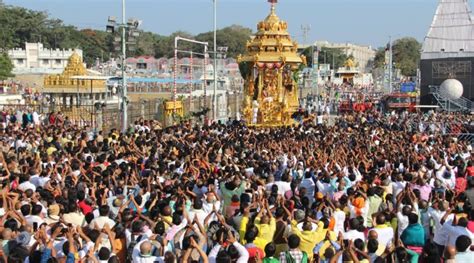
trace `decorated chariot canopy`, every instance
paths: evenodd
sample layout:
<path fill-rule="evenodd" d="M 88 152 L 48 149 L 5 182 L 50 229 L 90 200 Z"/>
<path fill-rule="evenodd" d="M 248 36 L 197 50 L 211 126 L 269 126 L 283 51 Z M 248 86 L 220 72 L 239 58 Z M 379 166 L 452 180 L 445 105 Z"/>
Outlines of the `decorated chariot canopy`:
<path fill-rule="evenodd" d="M 292 41 L 290 35 L 287 30 L 289 25 L 277 16 L 275 10 L 275 6 L 278 0 L 268 0 L 271 4 L 271 10 L 269 15 L 262 21 L 257 24 L 257 32 L 254 38 L 247 43 L 247 53 L 238 57 L 239 66 L 242 76 L 245 81 L 245 95 L 243 103 L 243 116 L 249 125 L 269 127 L 274 126 L 286 126 L 295 124 L 291 117 L 298 109 L 299 105 L 298 98 L 298 83 L 299 73 L 306 63 L 306 57 L 298 55 L 297 48 L 297 43 Z"/>

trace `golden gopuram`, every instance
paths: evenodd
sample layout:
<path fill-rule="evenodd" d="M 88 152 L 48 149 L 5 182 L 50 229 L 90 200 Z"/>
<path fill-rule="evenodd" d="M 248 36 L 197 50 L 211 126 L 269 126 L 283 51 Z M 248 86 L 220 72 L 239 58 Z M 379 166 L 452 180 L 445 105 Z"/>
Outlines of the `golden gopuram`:
<path fill-rule="evenodd" d="M 62 74 L 50 75 L 46 77 L 44 81 L 43 94 L 51 97 L 58 105 L 62 104 L 63 106 L 67 105 L 69 106 L 78 105 L 82 102 L 88 101 L 90 103 L 96 100 L 102 100 L 106 98 L 107 91 L 106 78 L 102 77 L 94 76 L 89 75 L 87 70 L 83 63 L 82 59 L 75 51 L 68 60 L 68 63 Z"/>
<path fill-rule="evenodd" d="M 271 4 L 271 11 L 264 21 L 259 22 L 257 26 L 257 32 L 254 38 L 247 43 L 247 54 L 238 56 L 240 70 L 245 82 L 244 87 L 243 116 L 249 126 L 266 127 L 271 127 L 288 126 L 295 123 L 291 116 L 299 109 L 298 92 L 298 82 L 299 72 L 306 63 L 306 57 L 298 55 L 297 48 L 297 43 L 292 41 L 288 29 L 288 24 L 277 16 L 275 12 L 275 8 L 276 0 L 268 0 Z"/>

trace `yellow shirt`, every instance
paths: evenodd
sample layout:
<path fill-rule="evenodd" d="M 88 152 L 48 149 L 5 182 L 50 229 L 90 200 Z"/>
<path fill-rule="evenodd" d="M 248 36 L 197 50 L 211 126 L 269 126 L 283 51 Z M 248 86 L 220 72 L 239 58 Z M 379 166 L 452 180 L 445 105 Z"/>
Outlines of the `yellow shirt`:
<path fill-rule="evenodd" d="M 291 223 L 292 228 L 292 232 L 300 238 L 300 242 L 299 249 L 307 253 L 309 261 L 311 261 L 313 257 L 313 250 L 317 244 L 324 240 L 325 237 L 328 230 L 323 228 L 323 223 L 319 222 L 316 231 L 307 231 L 309 230 L 300 231 L 297 226 L 297 222 L 293 219 Z M 330 232 L 331 240 L 336 241 L 336 234 L 332 231 Z M 320 251 L 324 251 L 329 245 L 324 244 Z"/>
<path fill-rule="evenodd" d="M 275 218 L 271 217 L 269 224 L 261 224 L 260 222 L 260 218 L 256 216 L 255 221 L 255 226 L 257 227 L 259 234 L 258 232 L 258 237 L 264 240 L 265 241 L 262 245 L 262 247 L 255 245 L 263 250 L 265 250 L 265 246 L 269 243 L 272 242 L 274 234 L 276 230 L 276 223 Z"/>
<path fill-rule="evenodd" d="M 163 219 L 167 220 L 166 221 L 171 223 L 172 221 L 172 216 L 163 216 Z M 165 228 L 165 233 L 169 228 L 170 226 L 166 223 L 164 224 Z"/>
<path fill-rule="evenodd" d="M 52 155 L 53 151 L 54 152 L 58 150 L 54 147 L 49 147 L 46 151 L 48 155 Z"/>
<path fill-rule="evenodd" d="M 261 233 L 262 233 L 261 229 L 257 225 L 256 227 L 258 228 L 259 234 L 255 239 L 253 243 L 255 246 L 263 250 L 264 250 L 266 245 L 272 241 L 273 237 L 273 234 L 270 240 L 271 241 L 268 241 L 264 238 L 262 238 Z M 239 229 L 239 233 L 241 240 L 241 244 L 245 245 L 246 244 L 245 235 L 247 229 L 247 225 L 249 221 L 249 217 L 244 216 L 243 218 L 242 216 L 241 224 Z M 276 224 L 273 218 L 272 217 L 274 224 L 274 228 L 273 232 L 274 234 L 276 228 Z M 264 226 L 262 227 L 263 231 L 267 231 L 266 227 Z"/>

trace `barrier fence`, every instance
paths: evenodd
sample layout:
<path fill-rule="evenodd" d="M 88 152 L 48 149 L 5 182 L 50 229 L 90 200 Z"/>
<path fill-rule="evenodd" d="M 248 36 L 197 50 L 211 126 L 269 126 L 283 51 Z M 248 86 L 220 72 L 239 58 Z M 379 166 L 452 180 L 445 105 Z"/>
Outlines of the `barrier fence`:
<path fill-rule="evenodd" d="M 41 117 L 43 123 L 48 122 L 50 114 L 54 112 L 56 115 L 59 111 L 63 116 L 63 120 L 68 120 L 71 124 L 97 131 L 102 130 L 107 131 L 114 128 L 120 130 L 122 121 L 122 112 L 117 103 L 105 105 L 96 104 L 94 105 L 68 105 L 46 104 L 0 104 L 0 111 L 7 112 L 16 116 L 25 112 L 37 112 Z M 175 116 L 165 116 L 164 105 L 165 100 L 161 99 L 155 99 L 151 100 L 143 99 L 139 101 L 130 102 L 128 105 L 129 124 L 133 124 L 137 120 L 141 119 L 146 120 L 155 120 L 159 121 L 165 126 L 169 126 L 184 120 L 189 120 L 195 123 L 204 121 L 204 118 L 199 119 L 193 114 L 202 111 L 205 107 L 209 108 L 207 118 L 212 118 L 212 103 L 213 101 L 211 96 L 205 97 L 183 98 L 184 115 L 178 118 Z M 236 118 L 240 110 L 241 96 L 238 94 L 231 94 L 219 95 L 217 100 L 218 102 L 218 119 L 223 120 L 232 119 Z"/>

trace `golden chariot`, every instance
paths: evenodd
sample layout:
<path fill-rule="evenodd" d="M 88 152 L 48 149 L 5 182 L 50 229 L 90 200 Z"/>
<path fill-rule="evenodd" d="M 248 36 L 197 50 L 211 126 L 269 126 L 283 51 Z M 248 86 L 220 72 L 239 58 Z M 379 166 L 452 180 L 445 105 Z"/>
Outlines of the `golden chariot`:
<path fill-rule="evenodd" d="M 281 21 L 275 12 L 275 8 L 276 0 L 268 0 L 271 4 L 271 11 L 264 21 L 259 22 L 257 26 L 257 32 L 254 38 L 247 43 L 247 54 L 238 56 L 238 61 L 240 70 L 245 82 L 244 86 L 243 117 L 249 126 L 270 127 L 288 126 L 294 124 L 292 116 L 299 109 L 298 92 L 298 80 L 300 72 L 306 63 L 306 58 L 298 54 L 298 47 L 297 43 L 292 41 L 288 29 L 288 25 L 286 21 Z"/>

